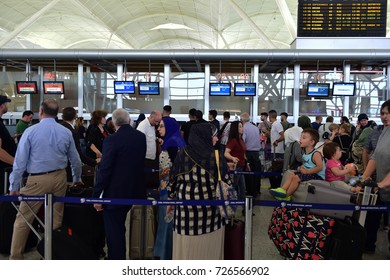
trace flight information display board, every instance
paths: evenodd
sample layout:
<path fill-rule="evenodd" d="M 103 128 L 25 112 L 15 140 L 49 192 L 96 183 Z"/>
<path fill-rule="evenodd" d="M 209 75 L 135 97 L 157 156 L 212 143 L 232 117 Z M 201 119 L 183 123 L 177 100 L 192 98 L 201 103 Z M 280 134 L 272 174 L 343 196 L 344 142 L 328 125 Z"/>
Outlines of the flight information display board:
<path fill-rule="evenodd" d="M 386 26 L 387 0 L 299 0 L 298 11 L 298 37 L 386 37 Z"/>

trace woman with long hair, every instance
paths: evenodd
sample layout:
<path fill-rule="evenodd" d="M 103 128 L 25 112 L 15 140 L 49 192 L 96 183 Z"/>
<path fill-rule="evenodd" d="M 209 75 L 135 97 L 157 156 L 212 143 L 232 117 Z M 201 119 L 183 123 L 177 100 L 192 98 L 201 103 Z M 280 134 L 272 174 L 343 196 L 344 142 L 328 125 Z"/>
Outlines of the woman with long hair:
<path fill-rule="evenodd" d="M 243 132 L 243 124 L 239 121 L 234 121 L 231 125 L 230 130 L 229 137 L 224 155 L 230 164 L 234 166 L 233 169 L 239 171 L 243 171 L 247 166 L 249 169 L 249 165 L 247 165 L 246 156 L 246 147 L 245 143 L 242 138 Z M 238 199 L 245 199 L 245 195 L 246 187 L 244 177 L 242 174 L 235 174 L 234 177 L 234 182 L 238 195 Z"/>
<path fill-rule="evenodd" d="M 104 140 L 109 134 L 105 127 L 106 121 L 107 112 L 104 110 L 96 110 L 91 113 L 91 123 L 87 130 L 87 155 L 92 158 L 96 159 L 102 157 L 102 149 Z"/>

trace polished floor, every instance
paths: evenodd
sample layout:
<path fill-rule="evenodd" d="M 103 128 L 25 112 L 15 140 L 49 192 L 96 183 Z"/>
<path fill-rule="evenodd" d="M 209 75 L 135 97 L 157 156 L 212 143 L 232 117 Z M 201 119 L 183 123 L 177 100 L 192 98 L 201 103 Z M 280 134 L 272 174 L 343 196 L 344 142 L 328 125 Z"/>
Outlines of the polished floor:
<path fill-rule="evenodd" d="M 255 216 L 253 216 L 252 259 L 255 260 L 282 260 L 284 259 L 279 253 L 274 245 L 268 236 L 267 231 L 271 215 L 273 208 L 269 207 L 254 207 Z M 387 238 L 387 232 L 382 229 L 382 226 L 378 233 L 377 248 L 375 254 L 363 254 L 363 260 L 390 260 L 390 255 L 389 246 Z M 269 183 L 267 179 L 262 179 L 262 194 L 256 199 L 267 200 L 271 200 L 273 199 L 268 191 Z M 35 249 L 32 251 L 25 253 L 25 259 L 36 260 L 42 259 Z M 8 256 L 0 254 L 0 260 L 8 260 Z M 237 213 L 237 218 L 243 219 L 240 209 Z"/>

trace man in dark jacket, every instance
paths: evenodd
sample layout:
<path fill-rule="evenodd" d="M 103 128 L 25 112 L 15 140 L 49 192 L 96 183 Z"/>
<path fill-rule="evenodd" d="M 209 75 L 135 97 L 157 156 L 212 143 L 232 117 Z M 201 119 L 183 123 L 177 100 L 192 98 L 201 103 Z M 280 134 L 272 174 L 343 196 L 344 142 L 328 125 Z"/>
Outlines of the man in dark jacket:
<path fill-rule="evenodd" d="M 144 184 L 144 161 L 146 154 L 146 139 L 145 134 L 130 127 L 130 119 L 127 111 L 121 108 L 115 110 L 112 114 L 112 118 L 116 129 L 116 133 L 107 137 L 104 142 L 103 148 L 102 159 L 99 167 L 96 186 L 94 186 L 93 197 L 132 199 L 146 199 L 146 194 Z M 101 204 L 94 204 L 95 210 L 103 212 L 106 236 L 108 248 L 108 259 L 126 259 L 126 253 L 125 222 L 127 214 L 131 207 L 128 205 L 107 205 L 103 208 Z"/>
<path fill-rule="evenodd" d="M 76 148 L 82 162 L 83 163 L 89 166 L 94 167 L 95 167 L 98 162 L 100 162 L 100 158 L 96 159 L 91 158 L 85 155 L 82 151 L 79 135 L 78 131 L 74 128 L 74 123 L 76 119 L 77 114 L 75 109 L 72 107 L 67 107 L 63 109 L 62 114 L 62 125 L 69 129 L 72 133 L 72 136 L 74 140 Z M 67 171 L 67 175 L 68 181 L 72 181 L 72 175 L 71 170 L 69 165 L 68 164 Z M 87 187 L 91 187 L 93 186 L 89 186 Z"/>

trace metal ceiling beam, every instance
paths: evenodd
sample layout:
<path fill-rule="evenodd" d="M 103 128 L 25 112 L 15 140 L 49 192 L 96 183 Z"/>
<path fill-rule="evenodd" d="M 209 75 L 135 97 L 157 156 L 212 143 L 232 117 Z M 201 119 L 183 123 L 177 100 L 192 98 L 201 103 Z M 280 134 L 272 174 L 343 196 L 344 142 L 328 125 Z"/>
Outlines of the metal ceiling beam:
<path fill-rule="evenodd" d="M 125 59 L 136 60 L 165 60 L 169 61 L 174 60 L 205 60 L 214 61 L 223 60 L 228 61 L 235 60 L 244 61 L 242 60 L 253 61 L 273 61 L 296 60 L 297 62 L 305 60 L 340 60 L 344 61 L 353 60 L 357 60 L 388 61 L 390 63 L 390 49 L 369 49 L 365 50 L 343 49 L 318 49 L 314 50 L 306 49 L 295 50 L 287 49 L 251 50 L 244 49 L 224 50 L 203 49 L 183 50 L 119 50 L 97 49 L 74 49 L 70 50 L 58 49 L 0 49 L 0 59 L 64 59 L 62 60 L 83 59 L 87 60 L 96 59 L 116 59 L 121 60 Z"/>
<path fill-rule="evenodd" d="M 61 1 L 62 0 L 54 0 L 50 2 L 40 10 L 19 25 L 4 38 L 0 41 L 0 48 L 4 47 L 6 44 L 15 38 L 28 27 L 34 23 L 47 11 L 52 9 L 57 3 Z"/>
<path fill-rule="evenodd" d="M 267 48 L 271 49 L 276 48 L 276 47 L 268 37 L 252 20 L 233 0 L 228 0 L 228 1 L 233 8 L 240 16 L 252 29 L 260 38 L 265 44 L 267 47 Z"/>
<path fill-rule="evenodd" d="M 275 0 L 278 6 L 280 12 L 286 25 L 289 32 L 292 38 L 295 39 L 297 35 L 297 31 L 295 22 L 293 18 L 285 0 Z"/>

